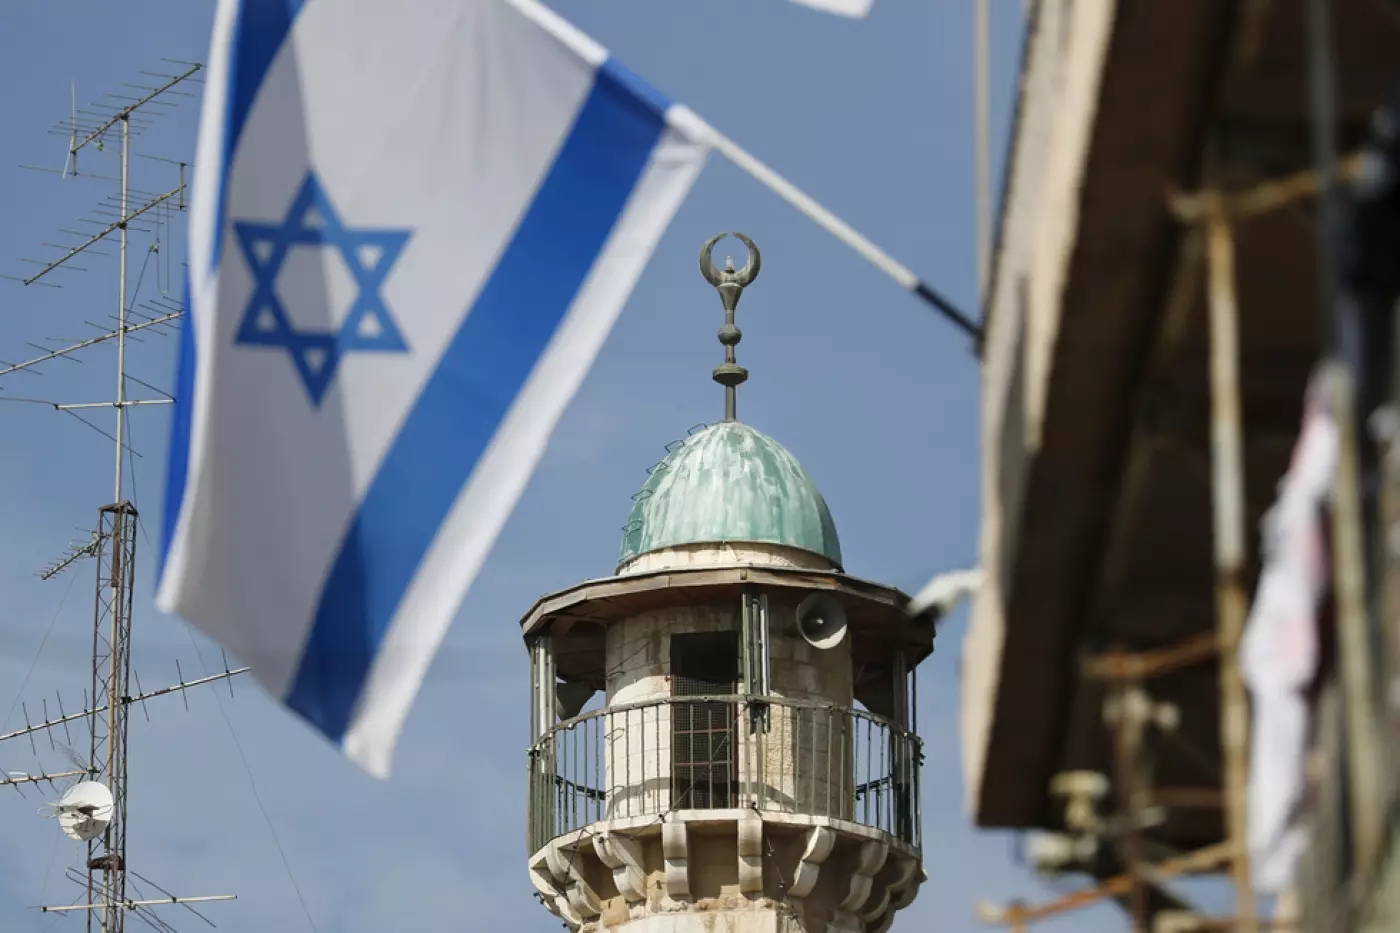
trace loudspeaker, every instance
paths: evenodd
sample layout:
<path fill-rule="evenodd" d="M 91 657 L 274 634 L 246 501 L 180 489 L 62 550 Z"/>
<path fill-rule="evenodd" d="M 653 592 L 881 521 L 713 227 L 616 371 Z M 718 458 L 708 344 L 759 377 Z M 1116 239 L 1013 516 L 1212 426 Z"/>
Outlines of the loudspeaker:
<path fill-rule="evenodd" d="M 556 697 L 555 708 L 556 714 L 561 721 L 571 719 L 579 714 L 582 709 L 597 691 L 593 686 L 584 682 L 558 682 L 555 687 Z"/>
<path fill-rule="evenodd" d="M 834 598 L 824 593 L 811 593 L 799 605 L 796 612 L 798 632 L 812 646 L 824 650 L 834 647 L 843 641 L 847 633 L 847 615 L 843 606 Z"/>

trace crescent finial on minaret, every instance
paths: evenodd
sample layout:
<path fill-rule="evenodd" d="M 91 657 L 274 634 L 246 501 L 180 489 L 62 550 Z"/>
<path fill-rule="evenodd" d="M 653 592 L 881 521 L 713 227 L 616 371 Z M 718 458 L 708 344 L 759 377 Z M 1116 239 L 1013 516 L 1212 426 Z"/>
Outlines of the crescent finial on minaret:
<path fill-rule="evenodd" d="M 743 336 L 735 322 L 736 309 L 744 289 L 756 279 L 761 267 L 761 255 L 755 243 L 743 233 L 717 234 L 706 241 L 700 252 L 700 265 L 703 278 L 719 292 L 726 314 L 725 324 L 719 332 L 719 340 L 725 348 L 726 361 L 713 371 L 714 380 L 725 387 L 726 408 L 725 421 L 737 421 L 737 387 L 748 379 L 748 371 L 736 363 L 735 348 Z M 747 259 L 743 267 L 736 271 L 731 257 L 726 257 L 725 269 L 716 269 L 712 259 L 714 245 L 728 234 L 743 242 L 747 250 Z"/>

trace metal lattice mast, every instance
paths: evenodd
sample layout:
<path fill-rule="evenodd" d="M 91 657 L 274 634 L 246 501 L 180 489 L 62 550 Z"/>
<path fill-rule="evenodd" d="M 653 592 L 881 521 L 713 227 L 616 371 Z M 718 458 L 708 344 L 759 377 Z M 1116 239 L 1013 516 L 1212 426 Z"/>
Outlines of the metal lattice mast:
<path fill-rule="evenodd" d="M 129 696 L 131 626 L 137 513 L 129 503 L 121 502 L 101 508 L 96 551 L 97 570 L 91 690 L 95 708 L 90 716 L 90 759 L 95 778 L 106 783 L 113 796 L 113 812 L 106 832 L 88 843 L 87 875 L 89 903 L 102 905 L 88 912 L 87 930 L 120 933 L 124 928 L 126 885 L 127 724 L 129 705 L 123 700 Z M 97 708 L 98 699 L 105 703 L 106 709 Z"/>

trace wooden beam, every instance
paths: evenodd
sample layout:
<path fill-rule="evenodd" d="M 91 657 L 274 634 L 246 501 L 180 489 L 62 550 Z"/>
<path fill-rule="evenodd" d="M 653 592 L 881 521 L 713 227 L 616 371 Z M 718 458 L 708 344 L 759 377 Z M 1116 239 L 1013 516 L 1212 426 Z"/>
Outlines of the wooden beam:
<path fill-rule="evenodd" d="M 1097 680 L 1127 680 L 1156 678 L 1216 658 L 1218 654 L 1219 639 L 1216 632 L 1210 631 L 1192 637 L 1175 645 L 1136 653 L 1122 652 L 1110 652 L 1089 657 L 1084 661 L 1082 668 L 1084 677 Z"/>
<path fill-rule="evenodd" d="M 1047 904 L 1029 907 L 1018 903 L 1010 905 L 994 917 L 984 916 L 985 921 L 1016 927 L 1047 919 L 1056 915 L 1085 907 L 1104 900 L 1125 895 L 1131 890 L 1135 882 L 1134 874 L 1122 874 L 1109 879 L 1095 887 L 1071 893 Z M 1206 873 L 1214 870 L 1231 859 L 1233 850 L 1229 843 L 1221 843 L 1158 863 L 1147 872 L 1153 880 L 1164 881 L 1181 875 Z"/>

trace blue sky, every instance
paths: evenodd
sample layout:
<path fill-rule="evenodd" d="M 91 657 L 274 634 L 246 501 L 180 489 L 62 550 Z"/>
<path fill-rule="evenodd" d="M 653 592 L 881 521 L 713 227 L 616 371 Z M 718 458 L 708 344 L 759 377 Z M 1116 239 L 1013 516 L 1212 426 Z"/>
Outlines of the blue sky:
<path fill-rule="evenodd" d="M 406 728 L 391 781 L 375 783 L 245 682 L 235 698 L 206 689 L 131 716 L 130 865 L 177 894 L 238 893 L 240 901 L 207 908 L 222 931 L 309 930 L 282 852 L 318 930 L 345 933 L 418 928 L 557 930 L 558 921 L 534 903 L 524 867 L 527 664 L 516 622 L 537 595 L 612 572 L 629 501 L 667 442 L 722 414 L 722 392 L 708 377 L 721 358 L 718 303 L 694 265 L 698 246 L 715 231 L 741 229 L 763 248 L 764 274 L 742 306 L 740 360 L 753 374 L 739 397 L 741 417 L 780 440 L 806 465 L 832 506 L 851 573 L 914 590 L 933 573 L 975 560 L 978 510 L 978 372 L 965 340 L 953 328 L 752 180 L 716 156 L 674 221 L 452 629 Z M 555 0 L 552 5 L 642 74 L 788 176 L 968 310 L 975 309 L 970 2 L 879 0 L 869 21 L 851 22 L 776 0 L 712 0 L 706 3 Z M 32 716 L 57 689 L 71 709 L 87 683 L 92 566 L 46 583 L 33 576 L 111 499 L 112 444 L 73 418 L 5 396 L 85 402 L 112 398 L 114 350 L 103 348 L 0 383 L 0 717 L 22 695 Z M 176 59 L 205 59 L 213 2 L 71 0 L 62 4 L 19 1 L 0 11 L 0 103 L 7 118 L 0 144 L 0 273 L 15 274 L 116 188 L 110 181 L 28 172 L 19 165 L 61 168 L 66 141 L 45 131 L 69 114 L 71 81 L 81 106 Z M 919 723 L 927 742 L 925 856 L 930 880 L 895 929 L 974 930 L 973 900 L 1054 895 L 1014 860 L 1008 836 L 974 831 L 964 809 L 957 737 L 957 661 L 965 618 L 959 613 L 921 674 Z M 80 853 L 36 812 L 40 796 L 0 795 L 0 930 L 44 930 L 53 922 L 30 905 L 68 902 L 77 893 L 61 876 Z M 94 256 L 46 290 L 0 281 L 0 359 L 29 357 L 28 342 L 89 336 L 117 308 L 115 260 Z M 139 541 L 135 668 L 147 690 L 216 664 L 217 649 L 151 607 L 152 550 Z M 168 410 L 154 406 L 133 412 L 134 487 L 150 544 L 156 543 Z M 1020 41 L 1020 1 L 994 0 L 994 151 L 1004 151 Z M 190 99 L 137 142 L 138 153 L 190 159 L 198 101 Z M 143 277 L 138 302 L 178 288 L 182 243 L 178 224 Z M 161 389 L 171 385 L 173 340 L 154 338 L 132 348 L 132 374 Z M 8 742 L 0 768 L 61 770 L 63 754 Z M 154 191 L 173 186 L 175 169 L 162 161 L 136 160 L 132 183 Z M 116 174 L 115 145 L 79 164 L 84 173 Z M 153 238 L 134 235 L 133 280 Z M 1085 915 L 1047 928 L 1090 929 Z M 1097 923 L 1116 928 L 1112 911 L 1098 910 Z M 91 419 L 111 431 L 109 413 Z"/>

